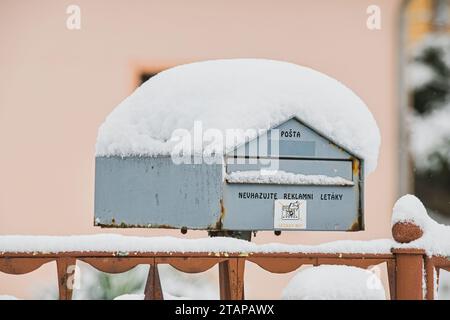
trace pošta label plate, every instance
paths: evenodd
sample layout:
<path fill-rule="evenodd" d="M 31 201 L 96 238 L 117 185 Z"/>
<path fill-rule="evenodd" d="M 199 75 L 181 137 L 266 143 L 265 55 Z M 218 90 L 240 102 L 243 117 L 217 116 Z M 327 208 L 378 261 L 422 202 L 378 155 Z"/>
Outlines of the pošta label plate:
<path fill-rule="evenodd" d="M 274 200 L 274 230 L 296 229 L 297 230 L 306 229 L 307 209 L 307 200 Z"/>

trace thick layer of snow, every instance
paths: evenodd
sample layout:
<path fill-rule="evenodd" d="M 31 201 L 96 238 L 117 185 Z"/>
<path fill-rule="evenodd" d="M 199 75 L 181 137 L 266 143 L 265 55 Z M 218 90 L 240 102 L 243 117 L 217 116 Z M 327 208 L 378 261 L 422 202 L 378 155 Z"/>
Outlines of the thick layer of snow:
<path fill-rule="evenodd" d="M 256 171 L 238 171 L 228 174 L 225 178 L 226 181 L 230 183 L 245 183 L 268 184 L 278 184 L 301 185 L 330 185 L 351 186 L 355 183 L 341 177 L 333 177 L 322 175 L 309 175 L 297 174 L 280 170 L 271 172 L 254 170 Z"/>
<path fill-rule="evenodd" d="M 158 155 L 170 153 L 175 143 L 171 138 L 174 130 L 183 129 L 193 132 L 194 121 L 200 121 L 203 130 L 216 129 L 223 133 L 228 129 L 259 129 L 266 130 L 294 115 L 359 156 L 365 159 L 366 172 L 372 172 L 376 167 L 380 142 L 380 133 L 374 118 L 362 100 L 348 88 L 336 80 L 312 69 L 285 62 L 259 59 L 232 59 L 200 62 L 175 67 L 160 73 L 150 79 L 122 102 L 111 112 L 99 129 L 96 148 L 96 156 Z M 224 142 L 227 150 L 245 141 L 248 136 L 242 131 L 236 140 Z M 204 142 L 210 147 L 211 142 Z"/>
<path fill-rule="evenodd" d="M 407 194 L 398 199 L 394 205 L 393 212 L 391 220 L 391 224 L 393 225 L 398 222 L 409 222 L 414 223 L 419 226 L 425 231 L 426 229 L 426 225 L 430 218 L 429 218 L 425 208 L 420 200 L 416 196 L 409 194 Z"/>
<path fill-rule="evenodd" d="M 420 200 L 413 195 L 408 194 L 400 198 L 394 205 L 392 219 L 392 226 L 397 222 L 410 222 L 420 226 L 424 233 L 421 238 L 407 244 L 399 244 L 395 247 L 421 248 L 426 250 L 429 255 L 433 254 L 437 255 L 450 256 L 450 226 L 440 224 L 430 218 L 424 206 Z"/>
<path fill-rule="evenodd" d="M 328 265 L 308 268 L 297 273 L 289 283 L 283 292 L 283 299 L 310 300 L 385 300 L 386 296 L 384 288 L 380 280 L 375 273 L 364 269 L 346 266 Z"/>
<path fill-rule="evenodd" d="M 64 236 L 30 236 L 10 235 L 0 236 L 0 252 L 35 252 L 52 253 L 77 251 L 82 252 L 91 252 L 95 251 L 104 252 L 215 252 L 242 253 L 256 252 L 265 253 L 282 252 L 297 253 L 357 253 L 378 254 L 389 253 L 394 241 L 387 239 L 382 239 L 367 241 L 353 241 L 347 240 L 331 242 L 313 246 L 272 243 L 259 245 L 252 242 L 230 238 L 219 237 L 196 239 L 186 239 L 171 237 L 147 237 L 125 236 L 114 234 L 98 234 L 96 235 Z"/>

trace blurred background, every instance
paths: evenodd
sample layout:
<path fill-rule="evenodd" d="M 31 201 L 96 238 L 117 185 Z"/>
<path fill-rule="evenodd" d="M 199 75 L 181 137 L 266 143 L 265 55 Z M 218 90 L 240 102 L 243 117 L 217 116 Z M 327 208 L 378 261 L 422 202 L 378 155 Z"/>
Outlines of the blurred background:
<path fill-rule="evenodd" d="M 190 232 L 185 236 L 174 230 L 103 230 L 93 227 L 94 157 L 97 129 L 112 109 L 146 79 L 167 68 L 180 64 L 208 59 L 252 57 L 285 60 L 310 67 L 336 78 L 354 91 L 366 102 L 380 127 L 382 142 L 377 170 L 366 178 L 365 210 L 366 230 L 361 232 L 292 232 L 276 237 L 271 233 L 260 232 L 253 240 L 258 243 L 277 242 L 312 244 L 341 239 L 370 239 L 391 237 L 390 219 L 393 202 L 401 195 L 412 192 L 422 200 L 432 216 L 441 223 L 450 224 L 450 0 L 314 0 L 288 0 L 281 3 L 274 0 L 227 1 L 223 0 L 129 0 L 68 0 L 0 0 L 0 234 L 39 234 L 60 235 L 111 232 L 144 236 L 171 235 L 181 237 L 206 237 L 206 232 Z M 142 267 L 122 275 L 110 276 L 81 264 L 79 289 L 75 291 L 75 298 L 111 299 L 125 293 L 142 292 L 146 269 Z M 10 294 L 22 298 L 55 298 L 57 290 L 55 264 L 49 264 L 32 273 L 20 277 L 0 274 L 0 294 Z M 169 267 L 161 267 L 162 288 L 173 297 L 200 298 L 217 298 L 217 270 L 213 269 L 201 275 L 184 275 Z M 249 263 L 246 276 L 246 298 L 280 298 L 283 287 L 293 274 L 271 275 Z M 443 270 L 439 298 L 449 298 L 449 275 Z M 379 25 L 371 26 L 368 21 L 373 13 L 371 5 L 379 9 Z M 79 28 L 67 22 L 79 10 Z"/>
<path fill-rule="evenodd" d="M 429 211 L 437 220 L 450 222 L 450 103 L 449 99 L 450 89 L 450 44 L 449 1 L 445 0 L 425 1 L 410 1 L 407 7 L 405 18 L 407 20 L 403 61 L 406 72 L 404 76 L 406 96 L 406 112 L 410 114 L 405 125 L 408 134 L 411 153 L 411 163 L 407 170 L 411 176 L 407 188 L 411 190 L 424 202 Z"/>

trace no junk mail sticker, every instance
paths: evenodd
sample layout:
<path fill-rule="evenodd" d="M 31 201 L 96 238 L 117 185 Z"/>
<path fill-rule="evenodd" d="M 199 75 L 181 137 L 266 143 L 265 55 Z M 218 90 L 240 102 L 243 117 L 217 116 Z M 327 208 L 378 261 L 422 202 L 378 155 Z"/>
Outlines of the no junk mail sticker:
<path fill-rule="evenodd" d="M 306 229 L 307 207 L 307 200 L 277 200 L 273 203 L 275 204 L 274 213 L 274 230 L 291 229 Z"/>

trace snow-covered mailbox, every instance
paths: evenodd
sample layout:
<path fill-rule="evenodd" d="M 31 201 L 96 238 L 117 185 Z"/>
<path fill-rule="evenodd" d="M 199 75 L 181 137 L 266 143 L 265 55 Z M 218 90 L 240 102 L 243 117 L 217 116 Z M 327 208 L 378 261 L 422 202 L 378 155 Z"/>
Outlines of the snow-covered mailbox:
<path fill-rule="evenodd" d="M 334 79 L 313 70 L 288 63 L 264 60 L 240 59 L 210 61 L 179 66 L 163 72 L 146 82 L 112 112 L 100 128 L 97 143 L 95 199 L 95 224 L 106 227 L 140 227 L 196 229 L 215 231 L 304 230 L 328 230 L 355 231 L 363 229 L 364 195 L 364 175 L 375 167 L 379 143 L 379 132 L 374 120 L 364 103 L 350 90 Z"/>

